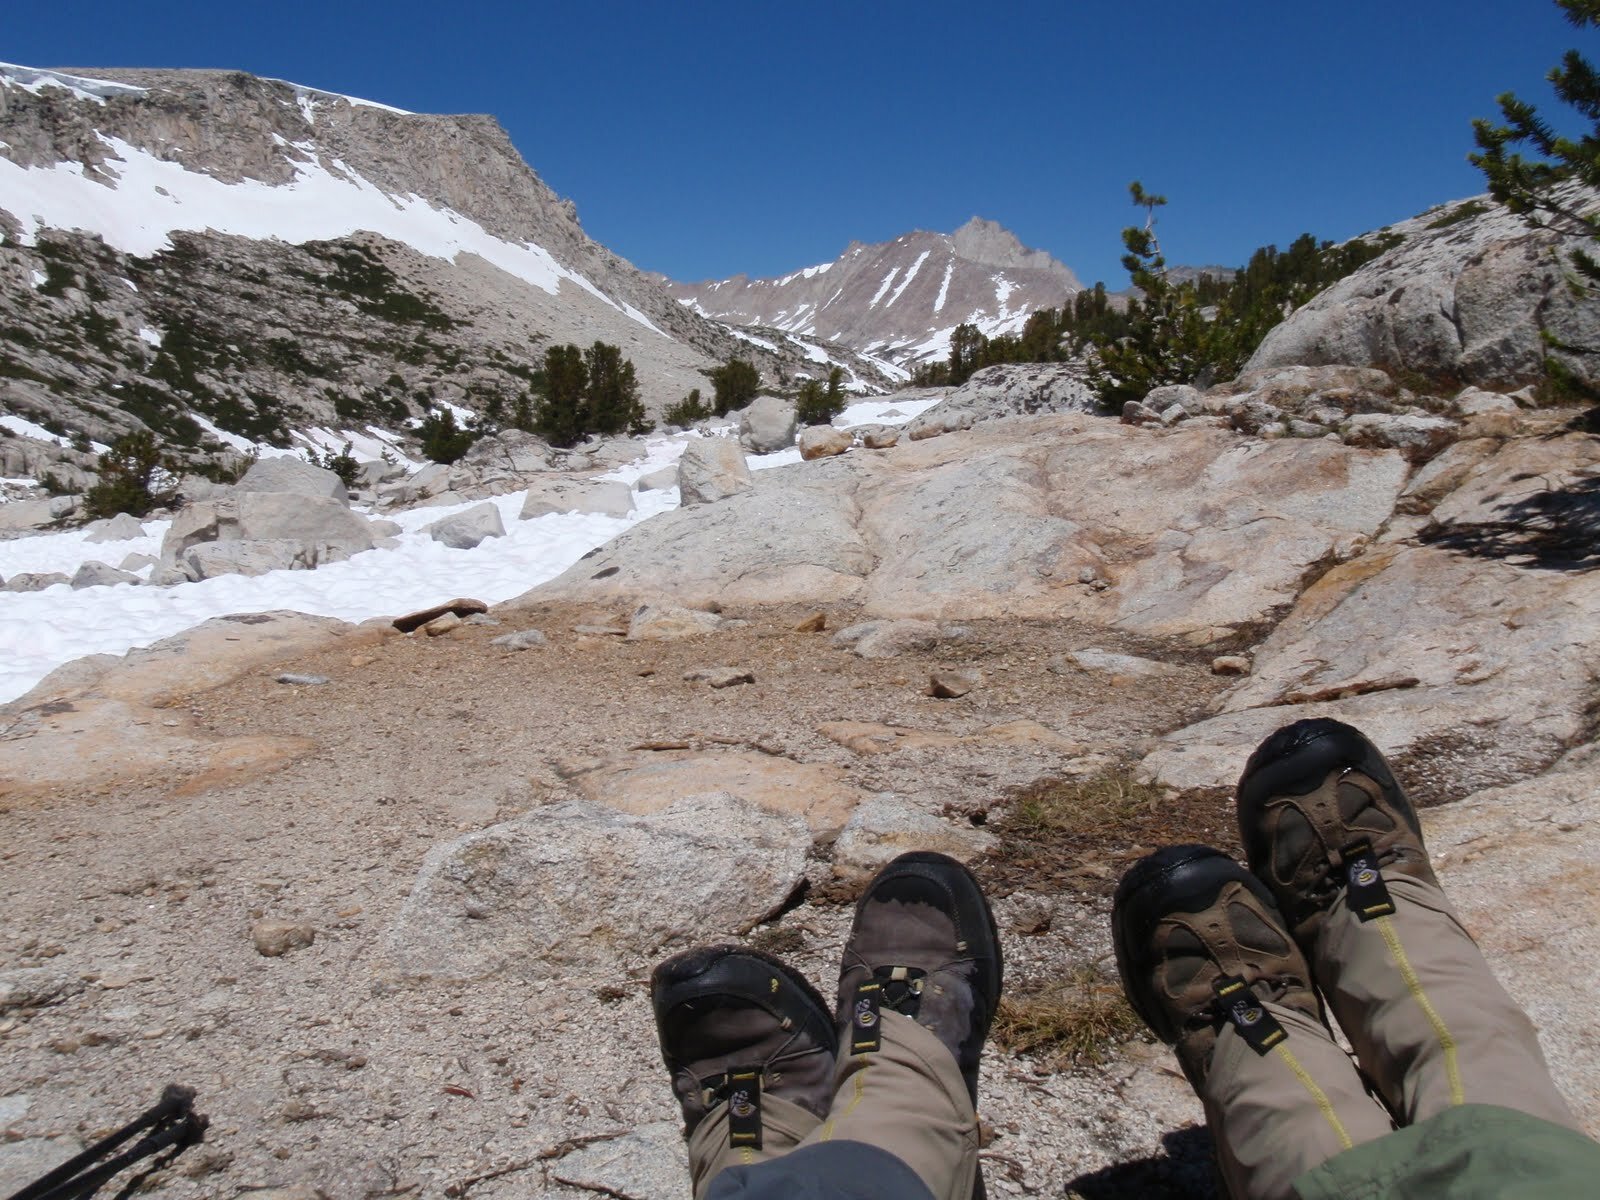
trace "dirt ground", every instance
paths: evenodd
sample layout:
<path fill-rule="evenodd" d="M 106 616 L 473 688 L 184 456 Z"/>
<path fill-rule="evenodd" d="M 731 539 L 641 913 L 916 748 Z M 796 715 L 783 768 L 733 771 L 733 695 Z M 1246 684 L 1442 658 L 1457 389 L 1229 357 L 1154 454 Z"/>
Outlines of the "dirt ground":
<path fill-rule="evenodd" d="M 643 965 L 604 989 L 406 982 L 385 967 L 382 943 L 429 847 L 569 795 L 573 765 L 648 744 L 749 751 L 834 766 L 863 791 L 899 793 L 995 838 L 996 853 L 976 865 L 996 893 L 1012 987 L 1025 990 L 1089 966 L 1107 973 L 1106 900 L 1120 865 L 1148 847 L 1123 828 L 1046 868 L 1007 855 L 1006 801 L 1018 788 L 1072 769 L 1100 772 L 1136 756 L 1151 737 L 1203 714 L 1224 683 L 1209 672 L 1209 654 L 1050 622 L 974 621 L 932 651 L 867 662 L 829 640 L 854 614 L 829 611 L 827 633 L 794 633 L 805 612 L 785 608 L 724 613 L 750 622 L 686 642 L 633 642 L 575 627 L 621 627 L 625 613 L 529 608 L 447 635 L 338 639 L 279 663 L 258 663 L 231 684 L 166 697 L 160 724 L 201 738 L 309 738 L 309 750 L 269 771 L 114 778 L 0 800 L 7 905 L 0 915 L 0 969 L 47 968 L 65 980 L 58 1002 L 0 1017 L 5 1115 L 17 1185 L 48 1138 L 90 1139 L 146 1107 L 168 1081 L 193 1085 L 213 1123 L 208 1142 L 153 1179 L 162 1196 L 228 1196 L 245 1189 L 311 1184 L 330 1197 L 629 1193 L 597 1167 L 592 1180 L 562 1166 L 636 1128 L 659 1159 L 677 1118 L 654 1045 Z M 1059 1193 L 1076 1177 L 1091 1195 L 1169 1181 L 1182 1194 L 1204 1194 L 1203 1137 L 1189 1127 L 1199 1114 L 1158 1048 L 1135 1043 L 1102 1065 L 1060 1070 L 996 1050 L 983 1084 L 993 1190 L 1001 1194 Z M 812 896 L 757 933 L 829 989 L 849 917 L 820 845 Z M 817 731 L 827 722 L 858 721 L 969 735 L 1016 720 L 1032 720 L 1082 746 L 1081 755 L 995 741 L 860 755 Z M 1170 660 L 1178 671 L 1152 680 L 1083 672 L 1059 656 L 1088 646 Z M 250 931 L 261 917 L 307 921 L 317 932 L 312 947 L 274 959 L 257 954 Z M 1198 801 L 1162 832 L 1231 839 L 1221 808 Z M 925 695 L 931 669 L 977 669 L 982 682 L 959 700 Z M 682 676 L 697 666 L 740 666 L 757 682 L 718 691 Z M 544 630 L 550 644 L 517 654 L 489 645 L 492 637 L 524 627 Z M 319 687 L 276 682 L 282 670 L 330 677 Z"/>

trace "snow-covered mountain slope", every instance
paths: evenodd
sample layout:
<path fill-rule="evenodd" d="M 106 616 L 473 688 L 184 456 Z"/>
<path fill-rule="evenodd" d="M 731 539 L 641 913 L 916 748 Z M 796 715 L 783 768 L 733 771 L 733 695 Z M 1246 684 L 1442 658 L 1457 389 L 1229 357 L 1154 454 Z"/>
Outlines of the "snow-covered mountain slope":
<path fill-rule="evenodd" d="M 1032 311 L 1064 304 L 1082 287 L 1073 272 L 1046 252 L 1026 249 L 1014 235 L 995 223 L 975 217 L 952 234 L 917 231 L 878 245 L 852 244 L 835 260 L 780 277 L 751 280 L 744 276 L 693 284 L 671 283 L 670 289 L 687 307 L 733 325 L 763 327 L 825 346 L 843 346 L 901 367 L 946 356 L 951 333 L 958 324 L 972 323 L 989 336 L 1019 332 Z"/>
<path fill-rule="evenodd" d="M 145 425 L 179 445 L 197 446 L 207 423 L 252 440 L 287 438 L 292 430 L 316 426 L 360 432 L 369 421 L 392 427 L 436 401 L 474 409 L 516 403 L 549 343 L 611 341 L 635 362 L 647 406 L 657 410 L 706 382 L 700 371 L 738 351 L 768 371 L 805 360 L 799 351 L 770 356 L 679 304 L 659 284 L 584 234 L 572 204 L 557 197 L 523 161 L 493 117 L 426 115 L 236 72 L 115 70 L 77 74 L 0 65 L 0 411 L 101 442 Z"/>

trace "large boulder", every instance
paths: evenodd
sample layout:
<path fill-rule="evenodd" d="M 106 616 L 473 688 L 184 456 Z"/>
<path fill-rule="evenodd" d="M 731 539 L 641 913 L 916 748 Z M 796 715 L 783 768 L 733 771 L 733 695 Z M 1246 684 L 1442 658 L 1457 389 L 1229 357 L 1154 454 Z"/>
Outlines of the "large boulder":
<path fill-rule="evenodd" d="M 498 507 L 494 503 L 485 502 L 430 524 L 424 528 L 433 540 L 453 549 L 473 549 L 487 539 L 505 536 L 505 530 Z"/>
<path fill-rule="evenodd" d="M 634 510 L 633 491 L 627 484 L 613 480 L 576 480 L 561 478 L 536 481 L 528 487 L 519 517 L 524 520 L 557 513 L 595 514 L 624 518 Z"/>
<path fill-rule="evenodd" d="M 284 455 L 257 460 L 234 486 L 240 492 L 284 493 L 310 497 L 327 497 L 347 504 L 347 491 L 341 479 L 333 471 L 318 467 L 294 456 Z"/>
<path fill-rule="evenodd" d="M 974 424 L 1006 416 L 1095 411 L 1096 400 L 1086 381 L 1086 368 L 1076 363 L 1001 364 L 979 370 L 938 404 L 919 415 L 906 425 L 906 435 L 913 441 L 971 428 Z"/>
<path fill-rule="evenodd" d="M 71 579 L 71 586 L 76 590 L 91 587 L 124 584 L 142 585 L 144 581 L 139 577 L 100 561 L 88 561 L 81 564 Z"/>
<path fill-rule="evenodd" d="M 562 764 L 562 776 L 587 799 L 635 816 L 658 811 L 682 799 L 711 792 L 727 792 L 765 812 L 800 817 L 816 837 L 836 834 L 863 797 L 838 766 L 804 763 L 757 752 L 726 750 L 706 752 L 686 750 L 680 751 L 633 751 L 605 758 Z"/>
<path fill-rule="evenodd" d="M 94 522 L 88 527 L 85 542 L 89 544 L 102 544 L 136 539 L 144 536 L 144 527 L 138 519 L 127 513 L 120 513 L 113 517 Z"/>
<path fill-rule="evenodd" d="M 669 512 L 624 534 L 546 586 L 539 596 L 589 602 L 660 594 L 681 604 L 859 602 L 869 617 L 1063 616 L 1151 635 L 1185 635 L 1204 643 L 1274 616 L 1291 605 L 1308 576 L 1358 552 L 1386 523 L 1410 468 L 1398 452 L 1357 450 L 1324 439 L 1242 443 L 1226 430 L 1184 427 L 1154 432 L 1071 414 L 978 425 L 967 438 L 926 440 L 901 447 L 893 457 L 852 455 L 758 473 L 753 490 L 707 509 Z"/>
<path fill-rule="evenodd" d="M 758 397 L 741 412 L 739 422 L 739 441 L 747 449 L 758 454 L 772 453 L 793 446 L 798 426 L 795 403 L 778 397 L 763 395 Z"/>
<path fill-rule="evenodd" d="M 31 532 L 45 528 L 62 521 L 77 511 L 80 497 L 75 496 L 57 496 L 36 500 L 17 500 L 0 504 L 0 532 Z"/>
<path fill-rule="evenodd" d="M 1389 543 L 1330 571 L 1304 592 L 1293 609 L 1256 651 L 1252 675 L 1227 695 L 1221 715 L 1173 734 L 1144 762 L 1150 774 L 1179 786 L 1231 784 L 1254 745 L 1278 726 L 1303 717 L 1332 715 L 1359 725 L 1388 753 L 1425 755 L 1453 792 L 1520 779 L 1546 765 L 1589 728 L 1595 678 L 1600 675 L 1600 652 L 1590 631 L 1600 626 L 1600 572 L 1535 570 L 1509 561 L 1516 549 L 1489 536 L 1475 553 Z"/>
<path fill-rule="evenodd" d="M 289 543 L 291 565 L 309 567 L 344 559 L 374 547 L 376 540 L 369 521 L 351 510 L 345 500 L 290 492 L 235 491 L 216 501 L 188 506 L 177 514 L 163 539 L 162 562 L 170 566 L 178 562 L 190 548 L 206 543 Z M 282 546 L 273 548 L 271 558 L 282 558 Z M 229 557 L 225 554 L 211 561 L 219 566 Z"/>
<path fill-rule="evenodd" d="M 202 542 L 185 548 L 171 566 L 183 575 L 182 580 L 163 574 L 152 582 L 200 581 L 227 575 L 259 576 L 277 570 L 311 569 L 318 565 L 314 559 L 309 559 L 302 544 L 296 541 L 280 539 Z"/>
<path fill-rule="evenodd" d="M 569 988 L 644 970 L 666 950 L 741 935 L 778 910 L 802 881 L 812 836 L 799 816 L 774 813 L 725 792 L 701 791 L 639 816 L 581 800 L 538 808 L 523 817 L 438 846 L 430 852 L 388 940 L 390 957 L 407 976 L 469 980 L 498 975 L 527 980 L 556 979 Z"/>
<path fill-rule="evenodd" d="M 1330 363 L 1369 366 L 1434 380 L 1464 382 L 1506 390 L 1541 381 L 1546 374 L 1546 359 L 1555 359 L 1592 386 L 1600 383 L 1600 363 L 1593 354 L 1563 351 L 1562 346 L 1591 347 L 1600 343 L 1600 307 L 1568 286 L 1568 253 L 1578 242 L 1549 230 L 1535 230 L 1484 196 L 1469 202 L 1483 211 L 1449 222 L 1450 213 L 1429 214 L 1393 227 L 1404 242 L 1323 291 L 1268 333 L 1247 364 L 1247 368 Z M 1579 207 L 1593 206 L 1594 195 L 1573 193 Z"/>
<path fill-rule="evenodd" d="M 691 440 L 677 463 L 681 502 L 684 507 L 713 503 L 749 489 L 752 485 L 752 476 L 741 446 L 734 439 L 717 437 Z"/>

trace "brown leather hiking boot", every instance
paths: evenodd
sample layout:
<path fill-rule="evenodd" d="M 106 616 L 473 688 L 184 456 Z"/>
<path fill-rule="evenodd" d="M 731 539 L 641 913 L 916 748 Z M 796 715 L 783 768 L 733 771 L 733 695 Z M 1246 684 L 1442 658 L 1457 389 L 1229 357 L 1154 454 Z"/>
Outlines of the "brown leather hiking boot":
<path fill-rule="evenodd" d="M 836 1018 L 841 1037 L 848 1033 L 843 1054 L 867 1053 L 877 1047 L 877 1017 L 883 1009 L 900 1012 L 931 1031 L 953 1054 L 972 1100 L 976 1104 L 979 1060 L 1001 993 L 1003 968 L 997 932 L 990 908 L 975 878 L 960 863 L 940 853 L 922 851 L 900 855 L 880 871 L 857 903 L 854 922 L 842 959 Z"/>
<path fill-rule="evenodd" d="M 1311 952 L 1326 914 L 1342 897 L 1367 917 L 1394 911 L 1381 875 L 1395 872 L 1438 886 L 1425 849 L 1416 813 L 1378 749 L 1353 726 L 1323 717 L 1295 722 L 1271 734 L 1249 758 L 1237 788 L 1238 821 L 1250 869 L 1270 888 L 1300 945 Z"/>
<path fill-rule="evenodd" d="M 1324 1023 L 1308 964 L 1291 937 L 1269 892 L 1260 881 L 1224 853 L 1202 845 L 1168 847 L 1136 862 L 1120 879 L 1113 902 L 1113 939 L 1119 973 L 1130 1004 L 1156 1036 L 1175 1049 L 1185 1074 L 1199 1093 L 1223 1025 L 1230 1021 L 1253 1046 L 1259 1039 L 1269 1049 L 1284 1033 L 1260 1002 L 1269 1001 L 1299 1010 Z"/>
<path fill-rule="evenodd" d="M 683 1114 L 686 1137 L 719 1106 L 729 1103 L 729 1138 L 735 1147 L 762 1148 L 761 1095 L 784 1098 L 820 1119 L 828 1110 L 833 1094 L 836 1038 L 831 1014 L 820 995 L 804 977 L 775 958 L 734 945 L 695 948 L 661 962 L 652 973 L 652 999 L 662 1054 Z"/>

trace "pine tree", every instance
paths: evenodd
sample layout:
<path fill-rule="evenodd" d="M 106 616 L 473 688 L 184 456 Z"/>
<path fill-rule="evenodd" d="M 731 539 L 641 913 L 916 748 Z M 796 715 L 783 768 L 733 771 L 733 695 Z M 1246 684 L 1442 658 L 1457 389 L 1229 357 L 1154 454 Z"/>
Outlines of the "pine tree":
<path fill-rule="evenodd" d="M 1202 313 L 1194 283 L 1174 283 L 1168 276 L 1166 261 L 1155 232 L 1157 209 L 1168 203 L 1164 196 L 1148 193 L 1137 180 L 1128 187 L 1133 204 L 1145 211 L 1144 224 L 1123 229 L 1124 255 L 1121 261 L 1142 297 L 1129 303 L 1127 335 L 1099 347 L 1089 379 L 1102 405 L 1115 411 L 1128 401 L 1142 399 L 1152 388 L 1171 383 L 1190 383 L 1211 368 L 1227 371 L 1238 364 L 1238 344 L 1229 321 L 1213 321 Z"/>
<path fill-rule="evenodd" d="M 957 326 L 952 333 L 949 356 L 948 383 L 952 386 L 961 386 L 982 364 L 982 357 L 987 341 L 983 333 L 974 325 L 964 323 Z"/>
<path fill-rule="evenodd" d="M 85 511 L 90 518 L 107 517 L 123 512 L 141 518 L 153 509 L 171 503 L 176 495 L 173 485 L 182 467 L 162 452 L 153 434 L 146 429 L 117 438 L 108 450 L 100 455 L 97 464 L 98 482 L 89 488 L 85 497 Z"/>
<path fill-rule="evenodd" d="M 453 463 L 463 456 L 479 436 L 476 430 L 460 428 L 452 411 L 448 407 L 429 412 L 417 429 L 423 454 L 432 461 L 443 464 Z"/>
<path fill-rule="evenodd" d="M 1486 176 L 1492 197 L 1536 225 L 1550 227 L 1591 240 L 1600 239 L 1600 211 L 1586 210 L 1586 200 L 1564 193 L 1558 185 L 1573 179 L 1592 188 L 1600 187 L 1600 72 L 1574 48 L 1547 75 L 1559 99 L 1577 110 L 1591 124 L 1577 140 L 1558 135 L 1533 106 L 1507 91 L 1497 98 L 1504 124 L 1497 125 L 1483 118 L 1473 122 L 1479 152 L 1467 156 Z M 1555 0 L 1575 28 L 1600 27 L 1600 0 Z M 1600 264 L 1589 249 L 1578 248 L 1570 255 L 1581 285 L 1593 293 L 1600 290 Z M 1527 146 L 1541 158 L 1527 159 L 1513 147 Z"/>
<path fill-rule="evenodd" d="M 549 346 L 545 353 L 542 393 L 534 414 L 535 431 L 553 446 L 568 447 L 575 445 L 584 436 L 588 374 L 583 353 L 578 346 L 570 343 L 564 346 Z"/>
<path fill-rule="evenodd" d="M 618 434 L 644 418 L 632 362 L 623 359 L 619 348 L 597 340 L 583 355 L 587 376 L 587 400 L 582 422 L 582 433 Z"/>
<path fill-rule="evenodd" d="M 714 391 L 714 411 L 717 416 L 726 416 L 729 412 L 744 408 L 756 397 L 760 386 L 760 374 L 754 366 L 742 359 L 730 358 L 727 362 L 709 372 Z"/>
<path fill-rule="evenodd" d="M 796 410 L 797 420 L 804 425 L 828 425 L 845 409 L 845 397 L 842 384 L 844 372 L 841 367 L 835 366 L 830 371 L 826 387 L 816 379 L 807 379 L 801 386 L 797 397 Z"/>

